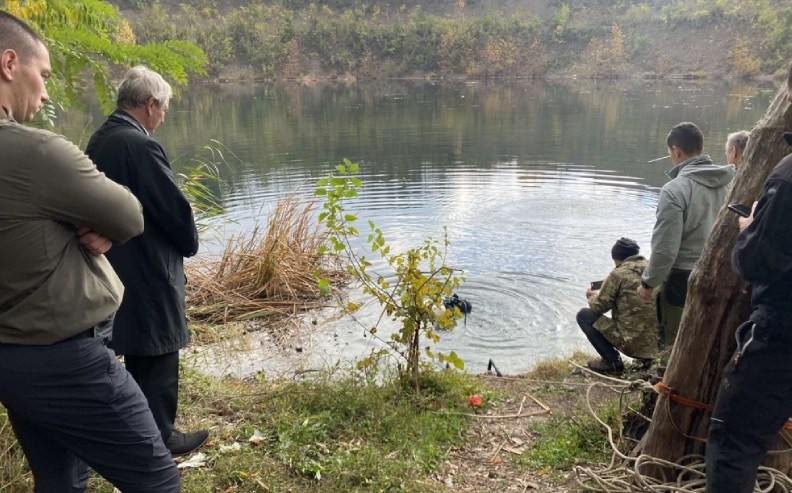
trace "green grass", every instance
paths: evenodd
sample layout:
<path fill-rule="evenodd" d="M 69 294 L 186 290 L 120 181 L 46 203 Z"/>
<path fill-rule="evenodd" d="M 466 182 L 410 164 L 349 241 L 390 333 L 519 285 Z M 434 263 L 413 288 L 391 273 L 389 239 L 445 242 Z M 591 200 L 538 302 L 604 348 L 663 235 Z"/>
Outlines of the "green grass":
<path fill-rule="evenodd" d="M 213 435 L 202 450 L 207 456 L 206 467 L 182 471 L 183 490 L 187 493 L 233 492 L 246 493 L 279 491 L 284 492 L 436 492 L 444 490 L 435 482 L 427 479 L 438 466 L 451 446 L 461 444 L 470 419 L 455 411 L 466 411 L 467 397 L 475 387 L 473 376 L 443 371 L 421 375 L 425 388 L 419 396 L 395 383 L 378 384 L 349 377 L 332 379 L 329 374 L 306 382 L 250 382 L 234 380 L 214 380 L 184 368 L 182 376 L 179 427 L 186 430 L 208 427 Z M 96 477 L 91 483 L 91 491 L 110 493 L 113 487 Z M 30 483 L 21 483 L 8 492 L 30 491 Z M 264 441 L 252 445 L 248 440 L 258 430 Z M 227 448 L 236 442 L 239 449 Z"/>
<path fill-rule="evenodd" d="M 421 481 L 437 466 L 451 445 L 459 443 L 467 426 L 467 418 L 435 411 L 426 402 L 436 402 L 442 410 L 462 406 L 467 390 L 467 377 L 441 371 L 423 378 L 435 384 L 432 394 L 415 395 L 394 384 L 378 385 L 349 378 L 336 381 L 326 379 L 308 382 L 282 384 L 272 390 L 269 396 L 256 402 L 238 402 L 247 417 L 229 432 L 228 441 L 242 443 L 242 450 L 223 454 L 213 450 L 208 451 L 212 467 L 191 472 L 185 476 L 185 491 L 271 491 L 318 491 L 329 492 L 368 491 L 431 491 L 437 488 Z M 266 439 L 253 448 L 246 441 L 258 429 Z"/>
<path fill-rule="evenodd" d="M 611 450 L 607 440 L 605 429 L 592 418 L 587 415 L 578 416 L 555 416 L 545 421 L 535 423 L 532 427 L 532 433 L 536 436 L 531 446 L 518 460 L 518 464 L 525 466 L 538 471 L 568 469 L 575 465 L 605 462 L 610 458 Z"/>

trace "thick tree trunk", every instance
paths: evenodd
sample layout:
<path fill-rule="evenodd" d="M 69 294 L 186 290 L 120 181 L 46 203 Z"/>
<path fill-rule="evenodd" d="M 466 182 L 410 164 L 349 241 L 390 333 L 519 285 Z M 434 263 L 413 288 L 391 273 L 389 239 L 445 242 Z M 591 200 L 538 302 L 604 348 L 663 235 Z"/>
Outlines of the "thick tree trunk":
<path fill-rule="evenodd" d="M 739 324 L 747 319 L 750 309 L 748 289 L 731 268 L 731 254 L 738 230 L 737 215 L 723 207 L 720 212 L 699 262 L 690 279 L 687 301 L 679 333 L 663 381 L 679 395 L 713 405 L 723 371 L 735 347 L 734 334 Z M 753 129 L 743 159 L 744 165 L 739 168 L 726 202 L 750 205 L 760 196 L 765 180 L 780 159 L 790 151 L 782 136 L 783 132 L 792 130 L 792 112 L 786 100 L 787 88 L 785 84 L 771 103 L 766 113 Z M 703 453 L 703 443 L 690 437 L 705 438 L 710 416 L 708 412 L 699 411 L 668 400 L 667 396 L 659 395 L 650 427 L 636 451 L 674 462 L 687 453 Z"/>

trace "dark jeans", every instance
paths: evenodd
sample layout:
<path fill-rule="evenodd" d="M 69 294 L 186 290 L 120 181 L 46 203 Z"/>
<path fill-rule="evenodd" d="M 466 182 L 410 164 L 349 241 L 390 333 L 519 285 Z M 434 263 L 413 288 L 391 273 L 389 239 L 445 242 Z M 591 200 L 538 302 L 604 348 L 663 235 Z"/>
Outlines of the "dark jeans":
<path fill-rule="evenodd" d="M 792 412 L 792 337 L 790 324 L 760 322 L 748 323 L 738 330 L 739 342 L 737 351 L 749 341 L 753 325 L 753 340 L 745 348 L 737 364 L 734 357 L 726 367 L 719 389 L 709 428 L 706 453 L 707 493 L 746 493 L 754 491 L 756 472 L 768 450 L 774 443 L 780 430 Z"/>
<path fill-rule="evenodd" d="M 601 332 L 594 328 L 594 324 L 602 315 L 594 312 L 588 308 L 582 308 L 577 314 L 576 318 L 579 326 L 599 355 L 607 362 L 614 362 L 620 360 L 620 354 Z"/>
<path fill-rule="evenodd" d="M 140 387 L 147 400 L 156 424 L 165 440 L 169 438 L 173 432 L 178 403 L 179 351 L 155 356 L 143 356 L 125 355 L 124 360 L 126 368 Z"/>
<path fill-rule="evenodd" d="M 124 493 L 176 493 L 180 491 L 179 473 L 168 450 L 165 446 L 141 391 L 100 338 L 83 338 L 45 346 L 0 344 L 0 401 L 7 409 L 12 426 L 33 472 L 36 493 L 84 492 L 87 481 L 87 464 Z"/>
<path fill-rule="evenodd" d="M 676 269 L 672 269 L 667 280 L 663 284 L 659 290 L 657 298 L 658 330 L 658 342 L 661 349 L 673 347 L 678 333 L 686 299 L 688 284 L 691 271 Z"/>

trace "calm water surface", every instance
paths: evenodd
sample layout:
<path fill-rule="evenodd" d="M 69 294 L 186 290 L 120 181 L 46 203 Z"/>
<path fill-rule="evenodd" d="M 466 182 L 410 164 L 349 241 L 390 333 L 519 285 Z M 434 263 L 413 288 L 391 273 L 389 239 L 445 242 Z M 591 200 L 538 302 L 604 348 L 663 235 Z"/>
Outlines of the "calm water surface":
<path fill-rule="evenodd" d="M 703 84 L 582 82 L 558 84 L 531 82 L 504 84 L 371 83 L 348 86 L 233 85 L 193 87 L 172 104 L 168 119 L 156 134 L 180 167 L 212 138 L 224 143 L 236 156 L 223 171 L 226 215 L 216 220 L 223 233 L 208 236 L 203 248 L 208 253 L 218 251 L 223 237 L 263 223 L 275 202 L 295 190 L 310 196 L 314 182 L 344 157 L 361 162 L 364 186 L 360 197 L 347 206 L 364 220 L 373 219 L 396 250 L 418 245 L 427 236 L 440 237 L 445 224 L 451 241 L 450 264 L 464 270 L 466 282 L 457 293 L 475 305 L 465 324 L 443 337 L 440 350 L 459 352 L 471 371 L 482 371 L 491 357 L 506 372 L 524 371 L 540 359 L 588 347 L 573 318 L 585 303 L 584 292 L 589 281 L 603 278 L 611 268 L 610 247 L 620 235 L 634 238 L 648 255 L 658 189 L 665 182 L 670 160 L 647 164 L 652 159 L 666 155 L 665 136 L 674 123 L 687 120 L 697 123 L 705 134 L 705 152 L 723 163 L 723 144 L 729 132 L 751 128 L 764 112 L 776 89 L 708 82 Z M 342 320 L 325 327 L 318 340 L 325 362 L 358 357 L 377 345 L 354 321 Z M 96 110 L 90 115 L 70 115 L 59 123 L 59 130 L 84 143 L 102 118 Z M 370 305 L 358 315 L 365 327 L 373 324 L 380 312 Z"/>

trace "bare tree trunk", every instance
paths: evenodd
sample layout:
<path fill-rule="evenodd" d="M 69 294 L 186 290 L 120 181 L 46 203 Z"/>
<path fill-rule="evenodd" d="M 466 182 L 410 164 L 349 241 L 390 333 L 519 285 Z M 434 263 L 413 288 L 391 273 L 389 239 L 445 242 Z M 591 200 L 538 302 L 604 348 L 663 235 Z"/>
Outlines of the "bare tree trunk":
<path fill-rule="evenodd" d="M 738 230 L 737 215 L 723 207 L 720 212 L 698 264 L 690 278 L 686 305 L 679 333 L 671 354 L 664 381 L 676 393 L 706 404 L 714 403 L 724 368 L 735 349 L 734 334 L 739 324 L 747 319 L 750 309 L 748 290 L 731 267 L 731 254 Z M 753 129 L 743 159 L 743 164 L 738 170 L 726 202 L 750 205 L 759 198 L 765 180 L 781 158 L 790 151 L 782 136 L 783 132 L 792 130 L 792 112 L 786 100 L 787 88 L 785 84 L 773 100 L 764 116 Z M 673 462 L 690 453 L 703 453 L 703 443 L 690 437 L 705 438 L 709 422 L 709 413 L 668 401 L 668 396 L 659 395 L 650 427 L 634 453 L 644 453 Z M 781 470 L 788 469 L 789 458 L 785 458 L 786 467 Z"/>

